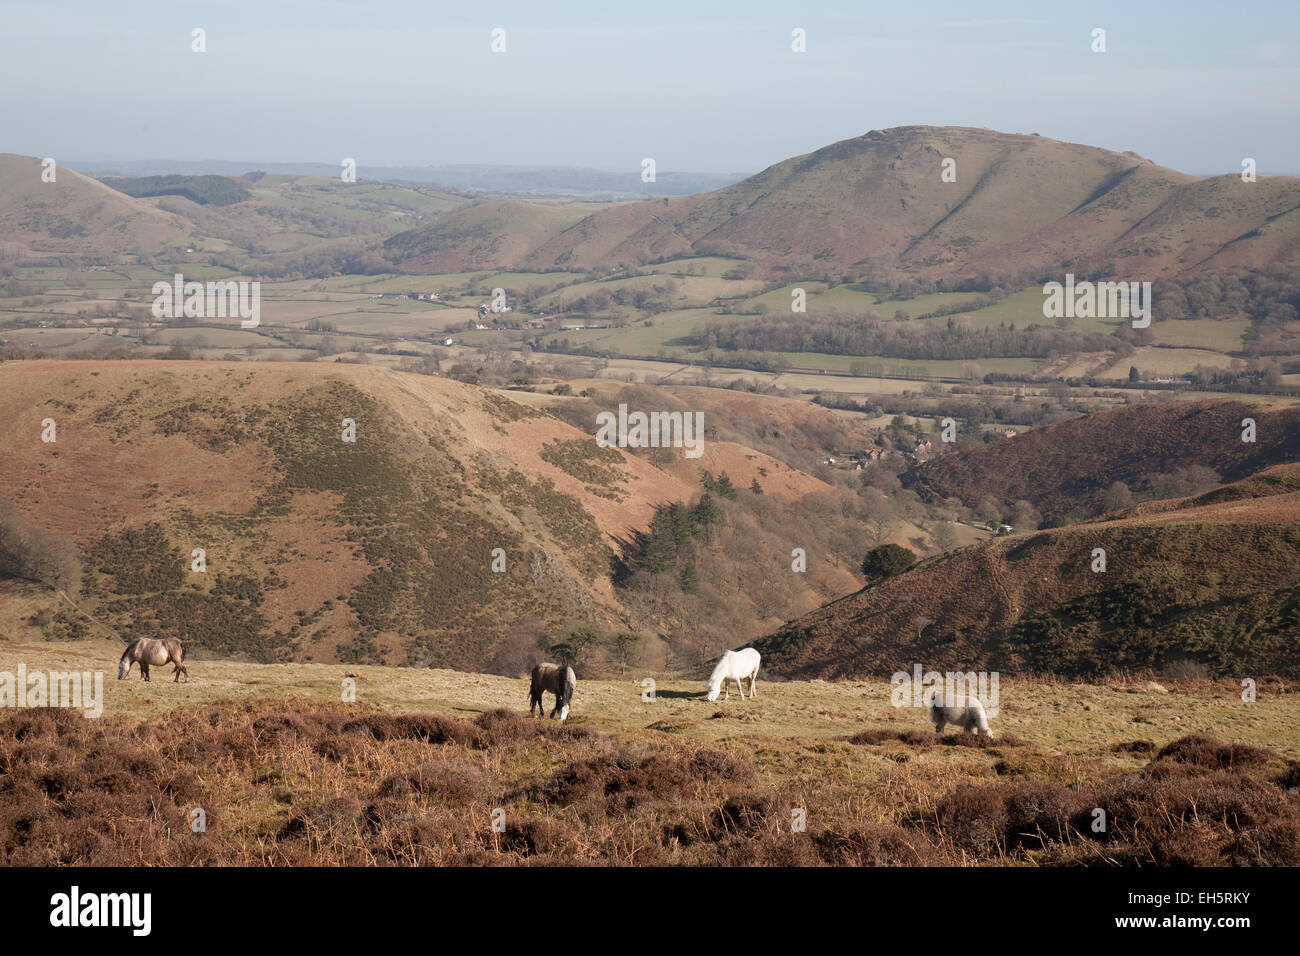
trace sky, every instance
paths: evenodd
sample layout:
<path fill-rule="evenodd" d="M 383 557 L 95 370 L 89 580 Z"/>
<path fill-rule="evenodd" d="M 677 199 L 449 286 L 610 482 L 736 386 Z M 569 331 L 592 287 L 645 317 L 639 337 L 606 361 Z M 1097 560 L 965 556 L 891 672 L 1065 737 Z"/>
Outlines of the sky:
<path fill-rule="evenodd" d="M 633 5 L 622 0 L 443 3 L 436 0 L 214 0 L 95 0 L 0 2 L 0 151 L 69 160 L 210 159 L 269 163 L 356 160 L 359 167 L 466 163 L 576 166 L 639 171 L 643 157 L 653 158 L 659 171 L 749 172 L 871 130 L 915 124 L 984 127 L 1139 153 L 1165 166 L 1203 175 L 1240 171 L 1243 157 L 1255 158 L 1260 175 L 1300 174 L 1300 2 L 1092 2 L 808 2 L 665 0 Z M 806 53 L 791 50 L 795 29 L 806 31 Z M 1092 52 L 1095 28 L 1105 29 L 1106 52 Z M 205 30 L 206 53 L 192 51 L 194 29 Z M 504 30 L 505 52 L 492 52 L 492 30 Z"/>

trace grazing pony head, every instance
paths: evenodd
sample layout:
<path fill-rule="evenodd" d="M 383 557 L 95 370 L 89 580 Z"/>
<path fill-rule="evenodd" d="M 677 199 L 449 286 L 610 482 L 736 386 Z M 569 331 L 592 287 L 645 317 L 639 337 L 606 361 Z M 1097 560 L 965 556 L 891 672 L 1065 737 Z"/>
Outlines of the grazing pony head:
<path fill-rule="evenodd" d="M 131 642 L 125 650 L 120 660 L 118 672 L 118 680 L 126 679 L 132 663 L 132 652 L 135 646 L 135 642 Z"/>
<path fill-rule="evenodd" d="M 728 675 L 730 658 L 734 652 L 728 650 L 721 657 L 710 676 L 708 682 L 708 690 L 705 699 L 710 702 L 716 701 L 721 691 L 723 685 Z"/>
<path fill-rule="evenodd" d="M 576 687 L 576 676 L 571 666 L 565 666 L 560 675 L 561 692 L 559 718 L 560 722 L 564 722 L 569 714 L 572 700 Z"/>

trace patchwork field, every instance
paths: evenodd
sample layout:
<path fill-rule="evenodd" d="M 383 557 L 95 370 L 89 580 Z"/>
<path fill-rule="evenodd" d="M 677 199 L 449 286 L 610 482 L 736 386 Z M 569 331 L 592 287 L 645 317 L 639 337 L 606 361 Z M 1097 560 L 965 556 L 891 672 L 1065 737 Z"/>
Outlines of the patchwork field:
<path fill-rule="evenodd" d="M 1146 378 L 1180 380 L 1198 367 L 1242 371 L 1253 365 L 1243 352 L 1252 321 L 1242 316 L 1220 319 L 1164 319 L 1152 325 L 1151 342 L 1128 354 L 1105 351 L 1095 338 L 1080 352 L 1081 335 L 1113 333 L 1125 323 L 1118 319 L 1074 319 L 1062 324 L 1043 318 L 1041 287 L 1021 288 L 992 303 L 985 292 L 932 292 L 904 297 L 857 282 L 759 280 L 745 260 L 720 256 L 681 257 L 632 269 L 591 272 L 488 269 L 447 273 L 347 273 L 312 279 L 261 279 L 261 338 L 238 332 L 239 317 L 203 319 L 201 324 L 237 330 L 231 335 L 192 332 L 149 320 L 152 283 L 183 272 L 188 279 L 232 278 L 233 270 L 208 262 L 200 249 L 169 268 L 119 262 L 100 270 L 24 266 L 15 270 L 8 290 L 0 288 L 0 343 L 62 357 L 110 347 L 157 356 L 173 345 L 213 359 L 251 348 L 248 359 L 264 359 L 263 350 L 284 349 L 283 360 L 350 361 L 355 357 L 391 367 L 402 367 L 391 338 L 407 339 L 400 350 L 430 357 L 423 370 L 448 372 L 451 362 L 472 363 L 508 348 L 520 362 L 537 361 L 527 350 L 541 344 L 556 363 L 568 356 L 596 356 L 612 368 L 634 368 L 631 362 L 663 360 L 670 366 L 647 366 L 637 374 L 678 374 L 682 366 L 714 364 L 708 380 L 724 385 L 744 378 L 806 393 L 837 392 L 860 396 L 897 394 L 912 387 L 898 382 L 973 380 L 992 374 L 1028 381 L 1097 377 L 1127 389 L 1132 366 Z M 878 316 L 888 326 L 900 315 L 932 336 L 1025 333 L 1061 335 L 1077 344 L 1039 357 L 912 358 L 812 351 L 731 351 L 717 348 L 701 335 L 706 326 L 732 327 L 789 315 L 792 288 L 807 292 L 807 316 Z M 512 312 L 503 316 L 479 316 L 495 287 L 504 289 Z M 306 328 L 320 323 L 350 337 L 305 337 Z M 113 327 L 121 334 L 111 343 L 85 327 L 92 324 Z M 455 351 L 439 351 L 443 337 L 455 337 Z M 275 241 L 292 243 L 294 234 L 284 231 Z M 409 298 L 437 292 L 438 301 Z M 931 348 L 944 355 L 942 342 L 934 338 Z M 764 372 L 782 363 L 786 373 Z"/>

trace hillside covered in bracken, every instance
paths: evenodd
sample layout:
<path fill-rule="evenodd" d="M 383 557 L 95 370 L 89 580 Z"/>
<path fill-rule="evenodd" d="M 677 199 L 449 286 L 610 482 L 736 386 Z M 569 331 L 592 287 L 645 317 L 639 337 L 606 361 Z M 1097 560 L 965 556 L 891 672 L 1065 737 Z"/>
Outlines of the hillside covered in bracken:
<path fill-rule="evenodd" d="M 1151 491 L 1153 477 L 1195 467 L 1208 468 L 1225 481 L 1236 481 L 1269 466 L 1300 461 L 1300 408 L 1239 401 L 1185 401 L 1136 405 L 1107 410 L 1030 430 L 1009 440 L 968 447 L 913 466 L 900 476 L 903 485 L 931 498 L 955 497 L 972 506 L 986 496 L 1008 505 L 1018 499 L 1030 501 L 1049 522 L 1073 513 L 1092 515 L 1102 508 L 1104 493 L 1116 481 L 1135 493 Z M 1242 441 L 1244 418 L 1255 421 L 1255 442 Z"/>
<path fill-rule="evenodd" d="M 176 633 L 202 652 L 264 660 L 363 660 L 486 668 L 495 644 L 523 617 L 555 629 L 569 621 L 592 622 L 619 615 L 609 584 L 614 542 L 648 521 L 657 500 L 690 496 L 692 488 L 615 449 L 603 467 L 613 488 L 598 497 L 564 469 L 544 461 L 543 445 L 582 437 L 571 426 L 491 392 L 449 381 L 356 366 L 144 363 L 22 363 L 0 375 L 0 406 L 7 421 L 20 423 L 0 470 L 0 492 L 27 521 L 74 542 L 84 557 L 80 600 L 98 619 L 131 636 Z M 57 442 L 42 443 L 39 428 L 46 417 L 57 422 Z M 204 549 L 206 570 L 192 571 L 193 549 Z M 494 548 L 504 553 L 504 571 L 493 572 Z M 355 442 L 343 440 L 349 420 L 355 424 Z"/>
<path fill-rule="evenodd" d="M 724 604 L 729 612 L 688 651 L 706 657 L 733 642 L 861 586 L 844 564 L 856 561 L 855 498 L 767 454 L 726 438 L 745 439 L 723 412 L 711 414 L 709 452 L 694 463 L 675 450 L 637 454 L 596 444 L 589 422 L 597 403 L 574 397 L 568 421 L 500 392 L 435 377 L 342 363 L 32 362 L 0 369 L 0 417 L 16 424 L 0 467 L 0 552 L 9 534 L 49 539 L 50 571 L 1 566 L 0 622 L 16 634 L 63 640 L 113 631 L 124 638 L 172 635 L 200 656 L 266 661 L 367 662 L 518 673 L 577 630 L 592 642 L 629 634 L 618 653 L 662 665 L 694 616 Z M 746 486 L 717 494 L 707 523 L 694 523 L 669 566 L 640 571 L 646 536 L 659 514 L 696 508 L 704 492 L 700 477 L 730 468 Z M 781 573 L 791 546 L 784 525 L 796 519 L 813 551 L 808 575 Z M 763 576 L 770 586 L 754 593 L 732 592 L 726 582 Z M 644 388 L 621 397 L 660 407 L 669 397 Z M 826 410 L 800 404 L 801 414 L 830 422 Z M 57 428 L 52 443 L 41 440 L 47 419 Z"/>
<path fill-rule="evenodd" d="M 928 668 L 1053 674 L 1082 680 L 1112 673 L 1180 668 L 1215 676 L 1300 675 L 1300 465 L 1282 465 L 1203 495 L 1172 502 L 1146 503 L 1132 510 L 1071 526 L 999 538 L 942 555 L 801 618 L 755 643 L 770 673 L 802 679 L 879 676 L 912 669 L 915 661 Z M 1104 552 L 1104 570 L 1097 570 L 1098 549 Z"/>

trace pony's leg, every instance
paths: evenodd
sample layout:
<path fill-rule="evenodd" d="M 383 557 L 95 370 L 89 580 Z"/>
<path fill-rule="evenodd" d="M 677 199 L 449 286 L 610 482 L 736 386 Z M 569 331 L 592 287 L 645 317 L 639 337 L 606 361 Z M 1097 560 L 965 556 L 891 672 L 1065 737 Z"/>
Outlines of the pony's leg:
<path fill-rule="evenodd" d="M 142 677 L 144 681 L 150 681 L 149 665 L 143 660 L 141 660 L 140 665 L 142 673 Z"/>
<path fill-rule="evenodd" d="M 751 699 L 755 696 L 756 690 L 756 684 L 757 670 L 750 677 L 750 695 Z"/>

